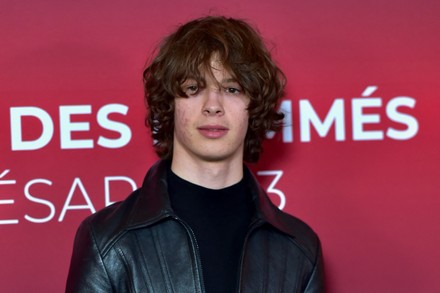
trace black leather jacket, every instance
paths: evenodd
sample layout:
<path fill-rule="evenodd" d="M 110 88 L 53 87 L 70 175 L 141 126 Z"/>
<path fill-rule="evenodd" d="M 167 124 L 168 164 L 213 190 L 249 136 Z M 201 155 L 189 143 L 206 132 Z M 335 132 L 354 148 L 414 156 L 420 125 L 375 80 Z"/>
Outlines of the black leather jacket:
<path fill-rule="evenodd" d="M 165 162 L 159 161 L 148 172 L 141 188 L 135 191 L 125 200 L 107 207 L 85 219 L 80 226 L 76 235 L 70 269 L 67 282 L 66 292 L 170 292 L 185 293 L 204 292 L 202 277 L 202 270 L 196 241 L 191 229 L 175 215 L 170 206 L 167 189 Z M 272 204 L 251 173 L 245 167 L 245 172 L 256 206 L 256 214 L 249 229 L 243 249 L 237 287 L 239 292 L 304 292 L 311 293 L 324 292 L 323 283 L 323 269 L 320 244 L 316 235 L 304 222 L 282 212 Z"/>

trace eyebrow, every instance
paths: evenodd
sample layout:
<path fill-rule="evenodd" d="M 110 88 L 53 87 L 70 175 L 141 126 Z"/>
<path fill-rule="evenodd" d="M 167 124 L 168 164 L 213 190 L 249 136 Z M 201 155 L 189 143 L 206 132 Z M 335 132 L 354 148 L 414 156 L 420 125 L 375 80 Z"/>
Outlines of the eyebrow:
<path fill-rule="evenodd" d="M 234 78 L 231 77 L 231 78 L 224 79 L 221 81 L 222 83 L 229 82 L 237 82 L 238 84 L 238 81 Z"/>
<path fill-rule="evenodd" d="M 228 78 L 226 78 L 218 82 L 219 84 L 232 82 L 239 83 L 238 80 L 232 77 Z M 181 84 L 182 85 L 189 81 L 189 80 L 193 80 L 197 82 L 197 79 L 193 77 L 188 77 L 188 78 L 184 80 Z M 207 82 L 206 81 L 205 78 L 202 78 L 200 81 L 203 83 Z"/>

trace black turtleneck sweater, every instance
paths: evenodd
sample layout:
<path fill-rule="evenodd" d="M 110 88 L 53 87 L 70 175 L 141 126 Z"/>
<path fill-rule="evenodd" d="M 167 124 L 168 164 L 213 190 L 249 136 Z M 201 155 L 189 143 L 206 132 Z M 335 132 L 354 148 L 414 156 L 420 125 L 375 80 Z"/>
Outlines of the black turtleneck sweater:
<path fill-rule="evenodd" d="M 194 233 L 199 249 L 205 288 L 207 293 L 223 293 L 236 291 L 239 271 L 239 263 L 244 242 L 254 210 L 249 192 L 243 179 L 237 184 L 218 190 L 210 189 L 196 185 L 177 176 L 169 168 L 168 177 L 168 190 L 172 207 L 175 212 L 191 229 Z"/>

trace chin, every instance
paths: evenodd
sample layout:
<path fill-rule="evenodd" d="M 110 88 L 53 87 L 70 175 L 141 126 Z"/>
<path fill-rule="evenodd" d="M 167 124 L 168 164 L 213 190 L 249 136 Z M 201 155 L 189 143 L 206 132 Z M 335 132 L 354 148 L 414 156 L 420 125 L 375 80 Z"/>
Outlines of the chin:
<path fill-rule="evenodd" d="M 203 160 L 209 162 L 222 162 L 231 161 L 238 156 L 235 155 L 230 153 L 212 152 L 211 152 L 209 153 L 201 154 L 199 157 Z"/>

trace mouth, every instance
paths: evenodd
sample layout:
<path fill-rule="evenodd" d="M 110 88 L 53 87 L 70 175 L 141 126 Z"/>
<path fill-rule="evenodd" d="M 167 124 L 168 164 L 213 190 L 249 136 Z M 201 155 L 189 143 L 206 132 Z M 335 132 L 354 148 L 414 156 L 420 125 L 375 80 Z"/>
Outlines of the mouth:
<path fill-rule="evenodd" d="M 197 128 L 200 133 L 205 137 L 210 138 L 218 138 L 222 137 L 227 134 L 227 133 L 229 130 L 228 128 L 220 125 L 205 125 Z"/>

